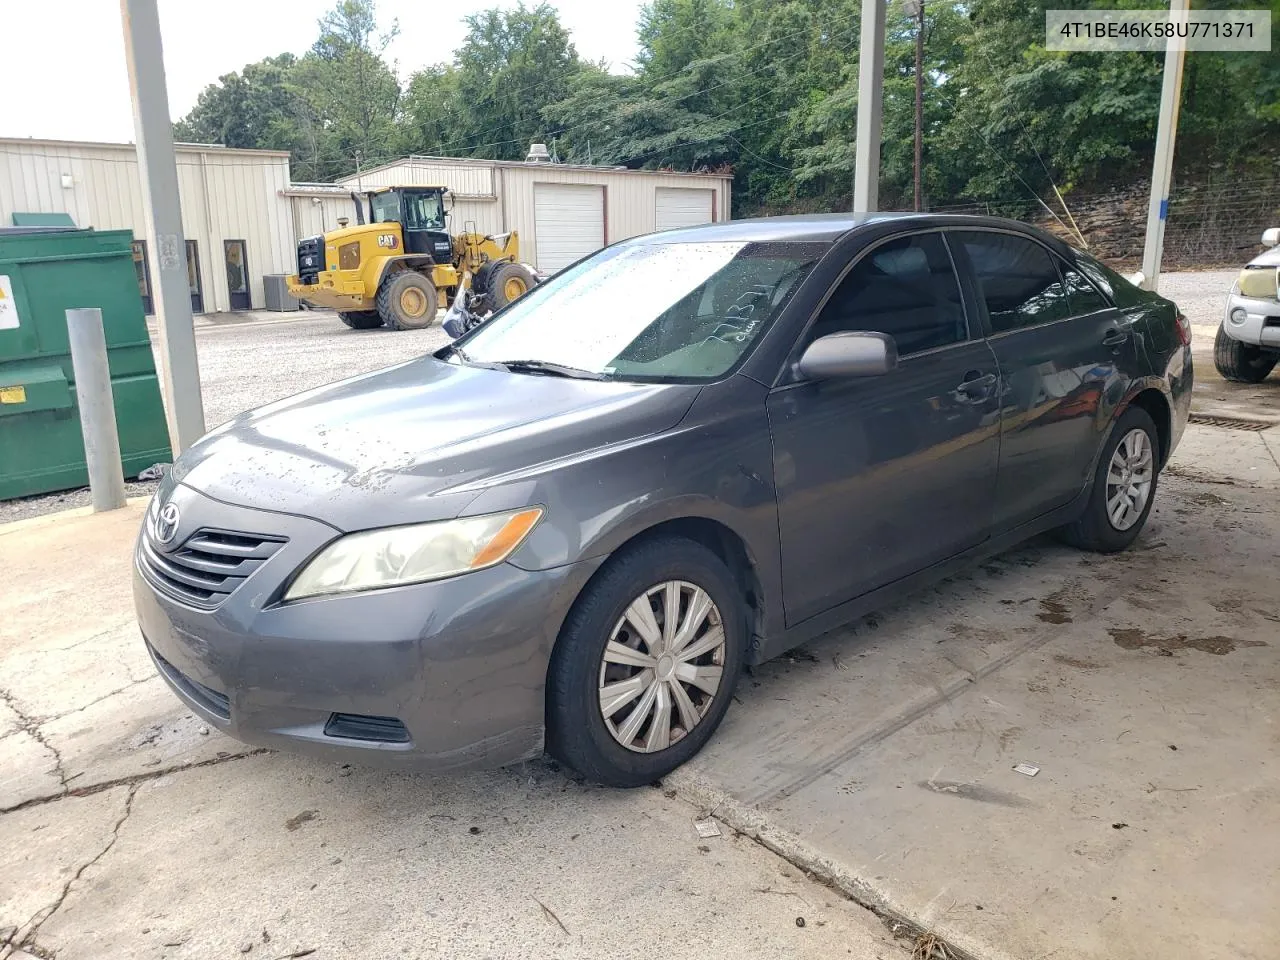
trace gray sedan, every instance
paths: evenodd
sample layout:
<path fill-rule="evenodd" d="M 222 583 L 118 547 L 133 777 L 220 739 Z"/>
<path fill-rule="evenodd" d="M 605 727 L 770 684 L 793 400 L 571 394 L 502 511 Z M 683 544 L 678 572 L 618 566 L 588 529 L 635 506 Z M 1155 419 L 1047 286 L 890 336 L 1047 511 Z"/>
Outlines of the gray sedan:
<path fill-rule="evenodd" d="M 733 222 L 625 240 L 573 266 L 436 354 L 312 391 L 239 416 L 208 435 L 177 461 L 152 502 L 136 546 L 134 588 L 140 628 L 160 674 L 195 714 L 243 741 L 353 760 L 440 770 L 552 754 L 594 780 L 623 787 L 651 782 L 696 754 L 723 719 L 744 664 L 757 663 L 987 555 L 1050 529 L 1087 550 L 1120 551 L 1138 536 L 1188 415 L 1192 381 L 1189 325 L 1171 302 L 1139 289 L 1056 239 L 1007 220 L 925 215 L 834 215 Z"/>

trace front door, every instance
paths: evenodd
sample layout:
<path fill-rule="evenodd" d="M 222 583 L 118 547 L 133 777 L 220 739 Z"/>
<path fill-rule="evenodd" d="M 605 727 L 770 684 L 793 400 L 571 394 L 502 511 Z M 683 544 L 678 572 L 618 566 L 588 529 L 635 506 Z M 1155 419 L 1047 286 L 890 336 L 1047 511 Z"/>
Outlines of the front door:
<path fill-rule="evenodd" d="M 224 240 L 224 253 L 230 306 L 231 310 L 244 310 L 251 309 L 251 298 L 246 246 L 244 240 Z"/>
<path fill-rule="evenodd" d="M 863 256 L 835 290 L 806 337 L 807 342 L 838 331 L 877 331 L 893 335 L 901 358 L 897 368 L 884 376 L 784 383 L 771 392 L 767 405 L 775 454 L 786 619 L 789 626 L 981 543 L 991 520 L 998 453 L 998 371 L 994 356 L 982 338 L 971 337 L 951 259 L 939 233 L 924 233 L 888 240 Z"/>
<path fill-rule="evenodd" d="M 202 288 L 199 266 L 198 246 L 196 240 L 186 240 L 186 258 L 188 282 L 192 311 L 195 315 L 204 312 Z"/>
<path fill-rule="evenodd" d="M 996 531 L 1016 527 L 1071 501 L 1087 484 L 1108 420 L 1106 407 L 1119 401 L 1135 368 L 1137 344 L 1129 323 L 1079 271 L 1030 238 L 1010 233 L 974 230 L 947 233 L 960 258 L 969 261 L 991 332 L 990 341 L 1002 373 L 1000 466 L 996 489 Z"/>

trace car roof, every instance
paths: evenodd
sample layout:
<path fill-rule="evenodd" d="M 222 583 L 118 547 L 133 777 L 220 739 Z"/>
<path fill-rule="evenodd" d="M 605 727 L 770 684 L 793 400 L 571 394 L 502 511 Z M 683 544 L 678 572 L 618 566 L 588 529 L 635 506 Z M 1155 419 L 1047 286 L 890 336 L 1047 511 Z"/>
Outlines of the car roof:
<path fill-rule="evenodd" d="M 1016 231 L 1050 243 L 1058 249 L 1065 246 L 1058 238 L 1020 222 L 998 217 L 966 215 L 901 212 L 878 212 L 874 213 L 847 213 L 813 214 L 743 219 L 665 231 L 636 238 L 632 243 L 681 243 L 731 241 L 756 242 L 809 241 L 832 242 L 848 234 L 888 222 L 898 223 L 905 227 L 925 228 L 938 226 L 991 227 Z"/>

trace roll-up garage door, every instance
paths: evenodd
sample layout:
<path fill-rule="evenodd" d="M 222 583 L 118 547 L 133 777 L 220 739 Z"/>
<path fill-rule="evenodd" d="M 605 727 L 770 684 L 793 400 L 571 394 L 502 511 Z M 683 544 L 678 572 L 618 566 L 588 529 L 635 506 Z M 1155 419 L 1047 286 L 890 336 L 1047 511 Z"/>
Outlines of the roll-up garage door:
<path fill-rule="evenodd" d="M 656 188 L 656 229 L 660 231 L 664 230 L 695 226 L 712 222 L 714 215 L 714 191 L 707 189 L 677 188 Z"/>
<path fill-rule="evenodd" d="M 599 186 L 575 184 L 535 183 L 534 189 L 536 258 L 539 271 L 552 273 L 605 245 L 605 230 L 604 189 Z"/>

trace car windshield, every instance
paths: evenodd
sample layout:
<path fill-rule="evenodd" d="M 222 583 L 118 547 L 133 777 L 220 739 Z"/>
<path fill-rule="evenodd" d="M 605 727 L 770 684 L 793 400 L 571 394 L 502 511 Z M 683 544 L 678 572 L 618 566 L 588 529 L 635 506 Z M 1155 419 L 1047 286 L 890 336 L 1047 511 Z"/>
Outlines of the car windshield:
<path fill-rule="evenodd" d="M 468 361 L 487 363 L 535 362 L 622 380 L 700 381 L 724 376 L 740 362 L 783 307 L 827 246 L 810 242 L 772 243 L 728 241 L 623 245 L 606 249 L 539 286 L 476 330 L 462 345 Z"/>

